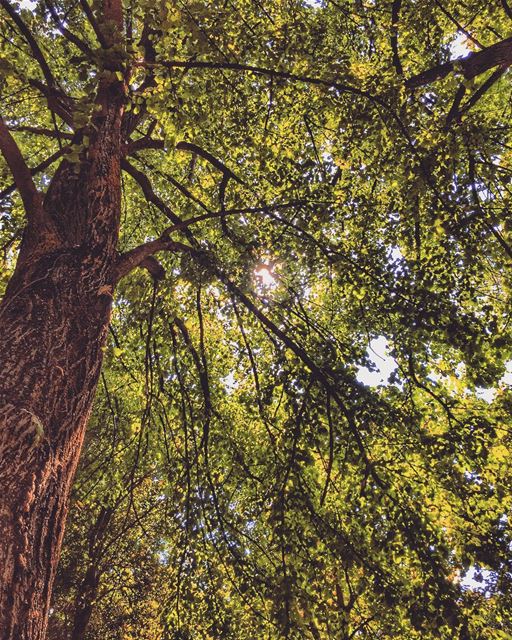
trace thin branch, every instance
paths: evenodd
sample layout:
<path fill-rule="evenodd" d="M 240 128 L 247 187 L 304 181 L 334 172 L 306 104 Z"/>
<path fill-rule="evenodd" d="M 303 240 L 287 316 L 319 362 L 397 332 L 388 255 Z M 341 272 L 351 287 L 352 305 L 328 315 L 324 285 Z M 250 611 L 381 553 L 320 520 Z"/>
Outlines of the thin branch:
<path fill-rule="evenodd" d="M 160 170 L 154 165 L 146 160 L 141 161 L 139 157 L 133 153 L 133 157 L 142 162 L 145 169 L 150 169 L 165 180 L 169 181 L 171 185 L 177 189 L 184 196 L 196 204 L 202 209 L 209 213 L 210 210 L 205 203 L 171 175 Z"/>
<path fill-rule="evenodd" d="M 36 127 L 23 125 L 17 126 L 9 126 L 8 128 L 12 131 L 16 131 L 32 133 L 32 134 L 45 136 L 53 138 L 64 138 L 69 140 L 73 139 L 73 134 L 68 132 L 64 132 L 57 130 Z"/>
<path fill-rule="evenodd" d="M 512 9 L 508 3 L 507 0 L 501 0 L 501 3 L 505 12 L 510 19 L 512 19 Z"/>
<path fill-rule="evenodd" d="M 209 383 L 207 363 L 204 351 L 204 332 L 199 290 L 198 291 L 197 304 L 198 316 L 200 327 L 200 340 L 201 356 L 194 346 L 189 333 L 184 322 L 178 316 L 173 320 L 179 328 L 187 347 L 190 351 L 198 374 L 205 405 L 205 419 L 203 427 L 203 435 L 199 447 L 204 449 L 206 461 L 208 461 L 208 453 L 209 431 L 210 423 L 213 412 Z"/>
<path fill-rule="evenodd" d="M 198 155 L 209 162 L 213 166 L 223 173 L 226 176 L 233 179 L 241 184 L 245 183 L 226 166 L 223 162 L 219 160 L 210 153 L 193 143 L 182 141 L 176 144 L 176 149 L 178 150 L 187 151 Z"/>
<path fill-rule="evenodd" d="M 331 478 L 332 470 L 334 459 L 334 429 L 331 411 L 331 396 L 327 394 L 326 412 L 327 414 L 329 438 L 329 455 L 326 470 L 326 477 L 324 486 L 320 500 L 320 505 L 323 506 L 326 498 Z"/>
<path fill-rule="evenodd" d="M 217 218 L 222 218 L 227 215 L 238 215 L 258 213 L 263 213 L 267 214 L 271 210 L 289 208 L 302 205 L 305 201 L 295 201 L 293 202 L 273 205 L 271 206 L 210 212 L 181 221 L 165 229 L 158 239 L 144 243 L 127 252 L 120 255 L 117 263 L 115 281 L 118 281 L 139 266 L 145 267 L 154 275 L 148 265 L 154 269 L 156 265 L 142 264 L 149 257 L 160 251 L 179 250 L 191 250 L 192 248 L 182 244 L 171 241 L 169 236 L 173 233 L 186 230 L 192 225 L 205 220 Z M 153 190 L 147 194 L 152 197 Z M 159 269 L 159 274 L 163 277 L 162 273 Z M 147 191 L 147 183 L 145 185 Z"/>
<path fill-rule="evenodd" d="M 75 45 L 82 52 L 89 57 L 92 57 L 92 52 L 87 43 L 83 41 L 77 36 L 67 29 L 60 18 L 52 1 L 53 0 L 45 0 L 45 3 L 49 11 L 53 21 L 61 33 L 67 40 Z"/>
<path fill-rule="evenodd" d="M 40 48 L 31 31 L 20 16 L 11 5 L 8 0 L 0 0 L 0 4 L 8 14 L 28 44 L 35 59 L 38 63 L 42 71 L 47 84 L 51 87 L 56 86 L 56 83 L 53 75 Z"/>
<path fill-rule="evenodd" d="M 46 159 L 35 167 L 29 169 L 31 176 L 37 175 L 39 173 L 43 171 L 47 168 L 57 160 L 63 156 L 70 148 L 69 146 L 65 146 L 60 149 Z M 14 184 L 6 188 L 0 192 L 0 202 L 9 195 L 16 189 L 16 185 Z"/>
<path fill-rule="evenodd" d="M 483 49 L 485 48 L 472 34 L 465 29 L 462 25 L 443 5 L 439 0 L 434 0 L 435 3 L 444 14 L 457 28 L 457 30 L 465 35 L 467 39 L 474 43 L 478 48 Z"/>
<path fill-rule="evenodd" d="M 492 233 L 504 251 L 511 260 L 512 258 L 512 248 L 506 241 L 500 232 L 494 225 L 494 219 L 489 222 L 486 219 L 486 213 L 481 204 L 476 182 L 475 169 L 475 160 L 473 155 L 469 155 L 469 173 L 471 180 L 471 191 L 474 204 L 480 216 L 480 218 L 485 227 Z"/>
<path fill-rule="evenodd" d="M 312 130 L 307 116 L 305 115 L 303 119 L 313 148 L 314 154 L 316 158 L 318 166 L 322 173 L 325 180 L 327 179 L 324 166 L 320 158 L 315 140 L 314 135 Z"/>
<path fill-rule="evenodd" d="M 100 44 L 104 49 L 108 48 L 108 45 L 106 41 L 98 23 L 90 6 L 89 5 L 87 0 L 79 0 L 82 8 Z"/>
<path fill-rule="evenodd" d="M 490 223 L 484 219 L 482 221 L 484 225 L 494 236 L 504 251 L 511 260 L 512 258 L 512 248 L 507 242 L 503 236 L 498 229 L 497 229 Z"/>
<path fill-rule="evenodd" d="M 160 61 L 157 63 L 139 63 L 143 66 L 151 68 L 157 66 L 161 66 L 168 69 L 180 68 L 189 69 L 209 69 L 226 70 L 248 72 L 268 77 L 301 82 L 325 87 L 371 99 L 377 103 L 385 106 L 383 102 L 377 97 L 367 92 L 356 87 L 335 81 L 299 75 L 288 72 L 238 63 L 222 62 L 215 62 L 191 60 L 187 61 L 172 60 L 168 61 Z"/>
<path fill-rule="evenodd" d="M 139 185 L 142 190 L 147 201 L 153 204 L 162 211 L 167 218 L 176 224 L 182 223 L 182 221 L 177 214 L 176 214 L 158 197 L 154 191 L 150 181 L 146 175 L 135 167 L 125 159 L 122 162 L 122 169 L 128 173 Z"/>
<path fill-rule="evenodd" d="M 449 128 L 453 120 L 460 118 L 460 113 L 459 109 L 461 102 L 463 99 L 466 91 L 466 87 L 462 83 L 458 89 L 451 107 L 446 118 L 446 122 L 445 127 L 447 129 Z"/>
<path fill-rule="evenodd" d="M 285 203 L 279 203 L 256 207 L 236 208 L 211 212 L 204 214 L 185 220 L 181 224 L 176 226 L 173 230 L 179 230 L 194 223 L 211 218 L 233 215 L 242 215 L 257 214 L 261 213 L 267 215 L 271 215 L 271 211 L 287 209 L 306 205 L 311 203 L 304 200 L 298 200 Z"/>
<path fill-rule="evenodd" d="M 508 67 L 507 66 L 503 66 L 493 72 L 487 79 L 474 93 L 466 102 L 461 109 L 459 113 L 459 117 L 465 113 L 476 104 L 479 99 L 499 80 L 506 71 Z"/>
<path fill-rule="evenodd" d="M 42 82 L 36 79 L 31 79 L 27 82 L 39 91 L 46 99 L 48 108 L 62 119 L 65 123 L 71 127 L 73 127 L 73 120 L 72 111 L 70 107 L 71 102 L 71 98 L 64 94 L 59 90 L 54 87 L 49 87 Z"/>

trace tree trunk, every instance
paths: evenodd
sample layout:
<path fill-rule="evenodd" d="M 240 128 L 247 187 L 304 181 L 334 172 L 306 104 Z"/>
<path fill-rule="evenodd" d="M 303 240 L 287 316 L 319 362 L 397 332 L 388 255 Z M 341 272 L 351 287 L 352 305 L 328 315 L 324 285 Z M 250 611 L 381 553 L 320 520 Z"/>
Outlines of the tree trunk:
<path fill-rule="evenodd" d="M 112 507 L 106 507 L 102 506 L 100 510 L 96 521 L 89 534 L 88 547 L 88 552 L 89 562 L 83 579 L 78 587 L 76 597 L 71 636 L 71 640 L 82 640 L 85 636 L 98 594 L 101 573 L 100 568 L 101 556 L 104 549 L 104 541 L 114 510 Z"/>
<path fill-rule="evenodd" d="M 0 382 L 2 406 L 0 410 L 0 558 L 1 583 L 0 604 L 0 634 L 2 639 L 33 640 L 43 637 L 49 606 L 49 600 L 64 530 L 69 492 L 76 468 L 99 374 L 109 317 L 110 297 L 97 293 L 101 285 L 84 278 L 82 255 L 65 251 L 42 259 L 24 274 L 23 285 L 5 298 L 1 307 Z"/>
<path fill-rule="evenodd" d="M 71 635 L 71 640 L 83 640 L 94 608 L 94 602 L 97 596 L 99 581 L 99 575 L 97 569 L 94 565 L 89 565 L 86 572 L 84 579 L 80 585 L 73 618 L 73 625 Z"/>
<path fill-rule="evenodd" d="M 45 636 L 52 587 L 61 547 L 68 507 L 68 500 L 99 376 L 110 315 L 120 212 L 120 142 L 122 99 L 119 87 L 100 87 L 98 102 L 103 109 L 90 132 L 91 143 L 79 164 L 64 162 L 59 168 L 45 196 L 44 213 L 55 233 L 51 243 L 45 245 L 38 229 L 27 226 L 16 268 L 0 310 L 0 640 L 42 640 Z"/>

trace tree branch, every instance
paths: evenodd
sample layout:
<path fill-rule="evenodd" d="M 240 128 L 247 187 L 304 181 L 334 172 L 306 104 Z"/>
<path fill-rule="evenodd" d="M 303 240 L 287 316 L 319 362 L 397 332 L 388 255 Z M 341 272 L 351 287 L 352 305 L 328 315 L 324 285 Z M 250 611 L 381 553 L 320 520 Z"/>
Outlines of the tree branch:
<path fill-rule="evenodd" d="M 173 60 L 169 61 L 161 61 L 154 63 L 141 62 L 141 66 L 145 66 L 149 68 L 159 66 L 170 69 L 178 68 L 189 69 L 209 69 L 226 70 L 248 72 L 268 77 L 294 81 L 321 86 L 356 95 L 367 98 L 382 106 L 386 106 L 382 100 L 363 90 L 353 86 L 335 81 L 294 74 L 293 73 L 238 63 L 200 61 L 194 60 L 184 61 Z"/>
<path fill-rule="evenodd" d="M 471 53 L 465 57 L 438 65 L 412 77 L 406 82 L 406 86 L 411 89 L 427 85 L 434 81 L 445 77 L 451 72 L 457 69 L 460 69 L 464 77 L 469 80 L 494 67 L 498 66 L 502 66 L 506 68 L 512 64 L 512 38 L 508 38 L 480 51 Z"/>
<path fill-rule="evenodd" d="M 210 209 L 206 205 L 201 199 L 197 197 L 188 189 L 182 184 L 169 174 L 163 172 L 156 167 L 145 159 L 144 162 L 144 167 L 150 169 L 154 171 L 164 179 L 169 181 L 171 185 L 175 187 L 178 191 L 188 199 L 195 203 L 202 209 L 210 213 Z M 134 152 L 133 157 L 139 160 L 138 156 Z"/>
<path fill-rule="evenodd" d="M 45 136 L 53 138 L 64 138 L 69 140 L 73 139 L 73 134 L 68 132 L 64 132 L 57 130 L 36 127 L 30 126 L 21 125 L 17 126 L 13 126 L 7 127 L 12 131 L 16 131 L 32 133 L 32 134 Z"/>
<path fill-rule="evenodd" d="M 435 3 L 444 14 L 457 28 L 457 30 L 465 35 L 467 39 L 474 43 L 479 49 L 484 49 L 484 46 L 468 31 L 463 26 L 444 6 L 439 0 L 434 0 Z"/>
<path fill-rule="evenodd" d="M 31 173 L 26 163 L 16 142 L 0 116 L 0 149 L 8 165 L 13 177 L 14 181 L 22 199 L 27 216 L 29 220 L 42 216 L 42 198 L 40 193 L 38 192 L 32 179 Z"/>
<path fill-rule="evenodd" d="M 160 150 L 165 149 L 165 140 L 159 140 L 146 136 L 145 136 L 135 140 L 129 141 L 126 148 L 126 155 L 135 155 L 138 151 L 148 149 Z"/>
<path fill-rule="evenodd" d="M 507 69 L 507 67 L 503 66 L 493 72 L 486 80 L 471 96 L 464 104 L 462 107 L 460 106 L 466 92 L 466 89 L 462 83 L 458 90 L 451 108 L 446 119 L 445 129 L 449 129 L 454 120 L 460 120 L 463 114 L 464 114 L 476 104 L 480 99 L 501 77 Z"/>
<path fill-rule="evenodd" d="M 125 159 L 123 159 L 121 165 L 123 170 L 127 172 L 139 185 L 147 201 L 153 204 L 171 221 L 176 224 L 183 223 L 179 216 L 175 213 L 158 197 L 154 191 L 150 181 L 146 175 L 135 167 Z"/>
<path fill-rule="evenodd" d="M 439 79 L 446 77 L 454 68 L 454 61 L 450 61 L 431 68 L 406 80 L 406 88 L 412 89 L 427 85 Z"/>
<path fill-rule="evenodd" d="M 8 0 L 0 0 L 0 4 L 8 14 L 28 44 L 35 59 L 38 63 L 42 71 L 47 84 L 51 87 L 56 86 L 56 83 L 52 73 L 40 48 L 32 33 L 20 16 L 11 5 Z"/>
<path fill-rule="evenodd" d="M 82 8 L 100 44 L 104 49 L 108 48 L 108 45 L 105 39 L 98 23 L 90 6 L 89 5 L 87 0 L 79 0 Z"/>
<path fill-rule="evenodd" d="M 475 158 L 470 153 L 469 158 L 469 174 L 471 181 L 471 190 L 473 201 L 479 215 L 480 220 L 496 239 L 509 258 L 512 259 L 512 248 L 506 241 L 498 229 L 494 225 L 493 215 L 492 215 L 491 211 L 486 212 L 482 206 L 478 192 L 475 171 Z M 486 214 L 490 214 L 491 218 L 491 223 L 486 220 Z"/>
<path fill-rule="evenodd" d="M 60 149 L 46 159 L 35 167 L 29 169 L 31 176 L 35 175 L 43 171 L 47 168 L 54 162 L 60 158 L 69 151 L 70 147 L 66 146 Z M 16 189 L 16 185 L 14 184 L 6 188 L 0 192 L 0 202 L 9 195 Z"/>
<path fill-rule="evenodd" d="M 392 7 L 391 28 L 391 32 L 390 41 L 393 54 L 393 64 L 398 74 L 403 76 L 403 70 L 399 55 L 398 44 L 398 26 L 402 0 L 394 0 Z"/>
<path fill-rule="evenodd" d="M 158 238 L 140 245 L 131 250 L 120 255 L 115 268 L 114 275 L 114 284 L 130 273 L 136 268 L 141 266 L 147 268 L 156 280 L 162 279 L 165 275 L 164 270 L 153 257 L 155 253 L 163 251 L 180 251 L 190 252 L 193 248 L 179 242 L 171 241 L 169 237 L 169 233 L 167 230 Z"/>
<path fill-rule="evenodd" d="M 479 99 L 496 83 L 506 71 L 508 67 L 503 66 L 493 72 L 487 79 L 474 93 L 465 103 L 460 110 L 459 117 L 461 116 L 474 106 Z"/>
<path fill-rule="evenodd" d="M 238 176 L 219 160 L 211 154 L 197 145 L 189 142 L 182 141 L 176 144 L 176 149 L 193 153 L 203 158 L 220 171 L 226 176 L 233 179 L 240 184 L 245 184 Z"/>
<path fill-rule="evenodd" d="M 462 83 L 458 89 L 451 107 L 446 118 L 445 128 L 448 129 L 454 119 L 458 119 L 460 117 L 460 113 L 459 109 L 461 102 L 463 99 L 466 91 L 466 87 Z"/>
<path fill-rule="evenodd" d="M 67 124 L 71 127 L 73 127 L 73 119 L 72 112 L 69 107 L 71 99 L 56 88 L 47 86 L 42 82 L 36 79 L 32 79 L 27 82 L 32 86 L 42 93 L 47 102 L 48 108 L 62 119 Z"/>
<path fill-rule="evenodd" d="M 87 43 L 83 41 L 77 36 L 67 29 L 60 18 L 54 5 L 52 0 L 45 0 L 45 3 L 49 11 L 53 21 L 61 33 L 66 39 L 77 47 L 81 51 L 90 58 L 92 56 L 92 52 Z"/>
<path fill-rule="evenodd" d="M 512 9 L 508 3 L 508 1 L 506 0 L 501 0 L 501 4 L 502 4 L 504 10 L 508 17 L 512 19 Z"/>

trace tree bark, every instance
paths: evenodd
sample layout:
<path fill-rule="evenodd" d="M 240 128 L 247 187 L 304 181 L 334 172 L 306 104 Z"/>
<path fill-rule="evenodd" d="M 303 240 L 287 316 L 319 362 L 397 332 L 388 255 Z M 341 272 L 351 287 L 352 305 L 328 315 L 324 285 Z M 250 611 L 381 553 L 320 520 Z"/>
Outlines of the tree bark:
<path fill-rule="evenodd" d="M 44 637 L 51 590 L 59 555 L 67 512 L 69 492 L 76 468 L 99 374 L 109 316 L 110 300 L 91 290 L 82 272 L 81 254 L 63 252 L 43 258 L 27 272 L 23 288 L 6 297 L 1 308 L 0 330 L 2 337 L 0 348 L 2 406 L 0 410 L 0 560 L 1 581 L 0 602 L 0 637 L 4 640 L 36 640 Z"/>
<path fill-rule="evenodd" d="M 451 72 L 458 68 L 465 78 L 470 80 L 487 71 L 497 66 L 509 67 L 512 63 L 512 38 L 508 38 L 480 51 L 471 53 L 465 57 L 437 65 L 421 73 L 410 78 L 406 83 L 407 87 L 411 89 L 427 85 L 437 80 L 445 77 Z"/>
<path fill-rule="evenodd" d="M 45 636 L 52 587 L 62 542 L 70 492 L 99 376 L 111 309 L 120 213 L 120 177 L 122 86 L 100 86 L 97 100 L 101 109 L 90 132 L 91 142 L 80 163 L 62 162 L 44 198 L 44 214 L 55 234 L 50 243 L 46 243 L 37 225 L 28 224 L 15 270 L 0 308 L 0 521 L 0 640 L 42 640 Z"/>

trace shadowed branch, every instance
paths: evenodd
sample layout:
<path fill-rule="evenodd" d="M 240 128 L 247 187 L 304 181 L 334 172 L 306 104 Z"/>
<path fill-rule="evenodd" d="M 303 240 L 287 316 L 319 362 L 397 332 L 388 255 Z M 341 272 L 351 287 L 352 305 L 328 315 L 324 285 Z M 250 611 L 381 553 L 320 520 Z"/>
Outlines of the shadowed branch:
<path fill-rule="evenodd" d="M 455 60 L 451 60 L 445 63 L 437 65 L 412 77 L 406 82 L 406 86 L 411 89 L 422 87 L 445 77 L 452 71 L 459 70 L 466 79 L 470 80 L 496 66 L 504 66 L 505 68 L 512 64 L 512 38 L 508 38 L 482 50 L 477 52 L 471 53 L 465 57 Z"/>

